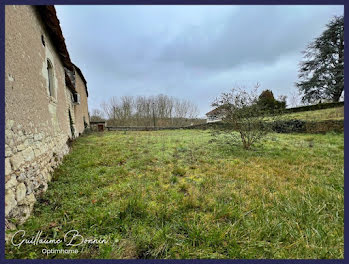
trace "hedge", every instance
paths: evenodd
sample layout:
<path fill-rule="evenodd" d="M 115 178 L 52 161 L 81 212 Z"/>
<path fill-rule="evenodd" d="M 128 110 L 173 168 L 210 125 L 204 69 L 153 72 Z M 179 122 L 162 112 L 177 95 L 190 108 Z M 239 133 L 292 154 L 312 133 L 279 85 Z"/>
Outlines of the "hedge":
<path fill-rule="evenodd" d="M 271 124 L 272 127 L 271 128 L 274 132 L 281 133 L 304 132 L 306 132 L 306 122 L 302 120 L 282 120 L 280 121 L 276 121 Z"/>
<path fill-rule="evenodd" d="M 333 120 L 315 121 L 293 120 L 278 120 L 280 121 L 268 122 L 264 123 L 265 126 L 270 128 L 273 131 L 277 133 L 324 133 L 332 131 L 337 132 L 344 132 L 344 120 Z M 221 121 L 217 122 L 207 123 L 183 127 L 119 127 L 107 127 L 108 130 L 154 130 L 193 129 L 202 129 L 204 130 L 209 129 L 232 130 L 233 128 L 231 124 L 225 123 Z"/>
<path fill-rule="evenodd" d="M 330 131 L 339 132 L 344 132 L 344 120 L 326 120 L 324 121 L 320 121 L 316 122 L 312 121 L 310 122 L 306 122 L 305 125 L 306 133 L 325 133 Z"/>
<path fill-rule="evenodd" d="M 285 113 L 290 113 L 307 111 L 320 110 L 322 109 L 333 108 L 344 106 L 344 101 L 342 102 L 325 103 L 321 103 L 314 105 L 302 106 L 293 108 L 289 108 L 282 111 Z"/>
<path fill-rule="evenodd" d="M 271 130 L 278 133 L 324 133 L 332 131 L 335 132 L 344 132 L 344 120 L 331 120 L 315 121 L 293 120 L 282 120 L 280 121 L 276 121 L 269 123 L 264 123 L 269 126 L 271 126 Z M 232 126 L 226 123 L 220 122 L 216 122 L 212 123 L 209 123 L 191 126 L 183 128 L 190 129 L 201 129 L 205 130 L 208 129 L 232 129 Z"/>

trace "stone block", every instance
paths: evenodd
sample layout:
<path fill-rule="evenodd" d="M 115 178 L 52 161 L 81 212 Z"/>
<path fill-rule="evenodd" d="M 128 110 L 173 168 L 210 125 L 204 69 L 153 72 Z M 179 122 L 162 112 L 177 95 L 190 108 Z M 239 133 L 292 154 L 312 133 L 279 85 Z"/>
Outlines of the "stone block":
<path fill-rule="evenodd" d="M 38 148 L 37 147 L 34 151 L 34 155 L 37 157 L 38 157 L 43 154 L 43 153 L 42 149 Z"/>
<path fill-rule="evenodd" d="M 34 193 L 32 193 L 28 195 L 21 201 L 17 203 L 20 205 L 26 205 L 33 206 L 35 204 L 36 200 Z"/>
<path fill-rule="evenodd" d="M 17 151 L 22 151 L 26 149 L 26 146 L 23 144 L 21 144 L 17 146 Z"/>
<path fill-rule="evenodd" d="M 29 146 L 33 143 L 33 139 L 29 138 L 27 138 L 23 141 L 25 142 L 23 143 L 25 147 L 31 147 Z"/>
<path fill-rule="evenodd" d="M 6 120 L 5 124 L 6 122 L 6 129 L 10 129 L 8 130 L 12 129 L 13 125 L 14 125 L 14 121 L 12 120 Z"/>
<path fill-rule="evenodd" d="M 16 199 L 19 204 L 25 197 L 26 195 L 26 187 L 24 183 L 20 183 L 17 187 L 16 192 Z"/>
<path fill-rule="evenodd" d="M 37 141 L 41 141 L 43 138 L 43 134 L 41 133 L 36 134 L 34 136 L 34 140 Z"/>
<path fill-rule="evenodd" d="M 11 150 L 14 146 L 14 142 L 13 138 L 8 138 L 7 140 L 6 138 L 6 143 Z"/>
<path fill-rule="evenodd" d="M 10 189 L 9 189 L 5 191 L 5 216 L 8 216 L 12 209 L 16 207 L 17 203 L 15 199 L 15 195 L 13 191 Z"/>
<path fill-rule="evenodd" d="M 6 144 L 8 140 L 9 141 L 11 139 L 13 139 L 13 131 L 8 129 L 5 129 L 5 140 Z"/>
<path fill-rule="evenodd" d="M 11 173 L 12 169 L 9 158 L 5 158 L 5 175 L 9 175 Z"/>
<path fill-rule="evenodd" d="M 11 179 L 11 175 L 5 175 L 5 183 L 9 181 Z"/>
<path fill-rule="evenodd" d="M 35 188 L 34 184 L 32 182 L 28 181 L 27 184 L 27 194 L 29 194 L 33 193 L 33 192 Z"/>
<path fill-rule="evenodd" d="M 10 151 L 5 151 L 5 157 L 7 158 L 11 157 L 13 153 Z"/>
<path fill-rule="evenodd" d="M 34 150 L 33 152 L 32 148 L 28 148 L 23 151 L 22 152 L 23 157 L 25 161 L 29 161 L 33 160 L 35 156 L 34 155 Z"/>
<path fill-rule="evenodd" d="M 13 153 L 10 147 L 6 144 L 5 147 L 5 157 L 10 157 L 14 154 Z"/>
<path fill-rule="evenodd" d="M 19 177 L 18 175 L 17 177 L 17 181 L 21 183 L 24 182 L 25 182 L 26 178 L 26 175 L 24 172 L 20 173 Z"/>
<path fill-rule="evenodd" d="M 22 154 L 22 152 L 18 152 L 20 153 L 17 153 L 10 158 L 10 161 L 12 165 L 13 170 L 15 170 L 19 169 L 21 165 L 25 162 L 24 158 Z"/>
<path fill-rule="evenodd" d="M 15 175 L 11 175 L 11 178 L 7 181 L 5 185 L 5 189 L 9 189 L 14 187 L 17 186 L 18 182 L 17 183 L 16 177 Z"/>

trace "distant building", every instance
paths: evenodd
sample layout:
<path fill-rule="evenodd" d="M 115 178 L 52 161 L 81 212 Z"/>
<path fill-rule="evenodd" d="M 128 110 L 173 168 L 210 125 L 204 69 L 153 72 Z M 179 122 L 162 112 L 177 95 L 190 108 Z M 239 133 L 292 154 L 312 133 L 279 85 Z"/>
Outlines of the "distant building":
<path fill-rule="evenodd" d="M 207 113 L 206 112 L 207 119 L 207 123 L 209 123 L 221 121 L 224 117 L 224 109 L 223 111 L 222 107 L 218 107 L 214 109 Z"/>
<path fill-rule="evenodd" d="M 91 130 L 96 131 L 102 132 L 103 131 L 106 129 L 107 123 L 106 121 L 90 121 L 90 126 Z"/>
<path fill-rule="evenodd" d="M 87 101 L 88 93 L 86 81 L 80 69 L 71 62 L 54 6 L 5 5 L 5 117 L 6 121 L 5 140 L 5 216 L 6 228 L 13 228 L 14 224 L 9 221 L 14 218 L 19 223 L 24 222 L 29 216 L 38 195 L 46 190 L 51 179 L 51 173 L 69 150 L 67 142 L 72 138 L 79 136 L 89 124 L 88 106 Z"/>

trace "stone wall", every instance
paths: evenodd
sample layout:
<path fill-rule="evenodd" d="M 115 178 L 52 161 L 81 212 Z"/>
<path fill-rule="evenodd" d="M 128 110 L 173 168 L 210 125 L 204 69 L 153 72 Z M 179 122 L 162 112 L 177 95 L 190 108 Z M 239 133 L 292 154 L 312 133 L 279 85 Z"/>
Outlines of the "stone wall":
<path fill-rule="evenodd" d="M 63 157 L 69 150 L 67 143 L 68 139 L 72 137 L 69 115 L 69 109 L 74 123 L 79 121 L 74 116 L 76 106 L 72 104 L 72 93 L 66 85 L 64 66 L 50 35 L 35 6 L 18 5 L 18 6 L 6 5 L 5 10 L 5 120 L 5 218 L 6 228 L 15 228 L 14 222 L 22 223 L 29 217 L 38 196 L 48 188 L 48 184 L 51 179 L 51 172 L 61 161 Z M 54 92 L 51 97 L 48 87 L 47 59 L 52 63 Z M 82 132 L 80 123 L 79 131 L 75 130 L 75 136 Z M 87 97 L 85 99 L 87 110 Z M 80 96 L 86 96 L 86 92 Z"/>
<path fill-rule="evenodd" d="M 30 215 L 37 196 L 46 190 L 51 179 L 51 173 L 55 167 L 59 164 L 65 154 L 70 152 L 66 143 L 68 136 L 61 134 L 54 136 L 48 135 L 36 129 L 36 133 L 32 133 L 25 129 L 19 124 L 16 125 L 13 120 L 7 120 L 5 134 L 5 211 L 6 223 L 8 228 L 14 227 L 8 219 L 12 218 L 16 219 L 19 223 L 23 223 Z"/>
<path fill-rule="evenodd" d="M 87 100 L 86 88 L 82 79 L 78 73 L 76 73 L 76 90 L 79 95 L 80 93 L 81 100 L 80 104 L 76 105 L 75 106 L 75 110 L 74 114 L 75 118 L 75 124 L 76 130 L 78 135 L 82 133 L 83 132 L 85 128 L 84 123 L 84 119 L 88 125 L 89 123 L 88 107 Z"/>

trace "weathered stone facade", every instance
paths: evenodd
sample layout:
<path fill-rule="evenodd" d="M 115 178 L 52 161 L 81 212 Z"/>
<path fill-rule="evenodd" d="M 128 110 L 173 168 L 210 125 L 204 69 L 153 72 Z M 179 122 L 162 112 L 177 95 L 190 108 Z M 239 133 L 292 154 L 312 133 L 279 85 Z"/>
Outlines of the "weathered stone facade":
<path fill-rule="evenodd" d="M 74 108 L 75 128 L 77 132 L 77 134 L 79 134 L 83 132 L 85 128 L 85 123 L 86 121 L 89 126 L 89 119 L 87 105 L 87 98 L 88 96 L 87 91 L 85 88 L 85 82 L 84 77 L 77 73 L 76 78 L 76 90 L 79 95 L 80 93 L 81 99 L 81 103 Z M 80 70 L 76 71 L 79 72 Z"/>
<path fill-rule="evenodd" d="M 5 119 L 5 215 L 7 228 L 15 228 L 10 219 L 15 219 L 20 223 L 24 222 L 30 215 L 37 196 L 48 188 L 48 183 L 51 179 L 51 173 L 69 151 L 67 143 L 68 139 L 80 135 L 89 124 L 86 82 L 80 70 L 76 70 L 76 66 L 70 62 L 69 54 L 67 54 L 63 36 L 57 33 L 57 27 L 53 28 L 51 24 L 58 25 L 60 31 L 59 23 L 53 7 L 48 8 L 22 5 L 18 6 L 5 6 Z M 77 93 L 81 96 L 80 104 L 74 103 L 72 96 Z M 55 42 L 60 39 L 60 46 Z M 45 21 L 49 17 L 50 21 Z M 48 71 L 50 65 L 51 72 Z"/>

